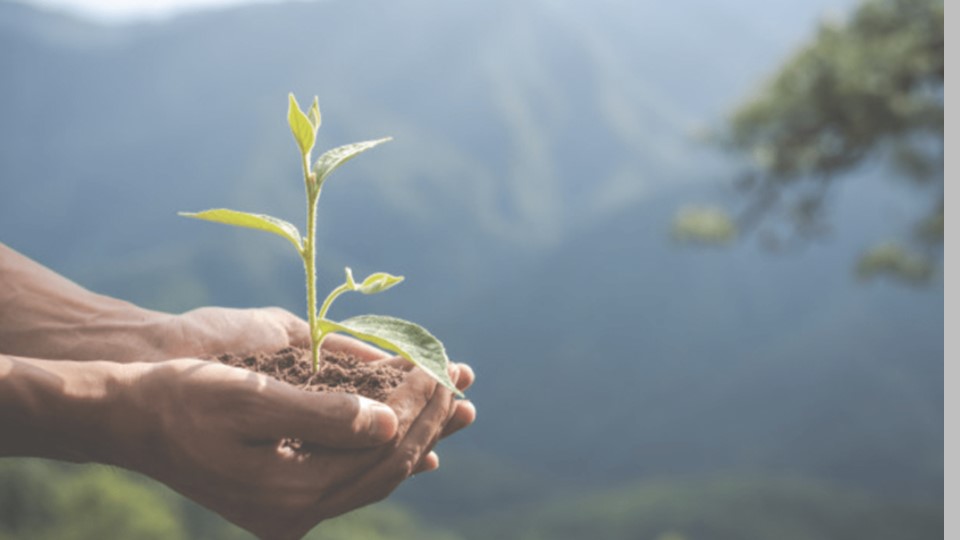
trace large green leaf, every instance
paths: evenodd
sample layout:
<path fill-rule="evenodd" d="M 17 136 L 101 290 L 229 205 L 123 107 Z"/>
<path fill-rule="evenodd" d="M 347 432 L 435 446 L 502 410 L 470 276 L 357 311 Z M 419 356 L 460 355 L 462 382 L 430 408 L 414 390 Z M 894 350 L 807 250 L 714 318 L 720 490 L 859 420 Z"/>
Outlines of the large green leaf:
<path fill-rule="evenodd" d="M 344 332 L 398 354 L 421 368 L 443 385 L 459 396 L 463 396 L 450 379 L 447 369 L 449 361 L 442 343 L 425 329 L 417 324 L 393 317 L 376 315 L 361 315 L 338 323 L 326 320 L 319 322 L 323 333 L 336 332 Z"/>
<path fill-rule="evenodd" d="M 288 118 L 288 122 L 297 143 L 303 155 L 308 155 L 312 149 L 315 143 L 316 133 L 319 126 L 319 111 L 317 111 L 317 120 L 318 124 L 316 127 L 302 110 L 296 100 L 293 94 L 289 93 Z"/>
<path fill-rule="evenodd" d="M 194 213 L 180 212 L 179 215 L 208 221 L 261 230 L 273 233 L 287 239 L 297 248 L 298 252 L 302 252 L 301 236 L 296 226 L 283 220 L 266 215 L 249 213 L 226 209 L 213 209 Z"/>
<path fill-rule="evenodd" d="M 392 140 L 392 136 L 381 139 L 354 143 L 338 147 L 330 150 L 321 155 L 314 164 L 313 171 L 316 174 L 319 185 L 323 183 L 327 176 L 340 166 L 363 152 L 379 145 L 385 142 Z"/>

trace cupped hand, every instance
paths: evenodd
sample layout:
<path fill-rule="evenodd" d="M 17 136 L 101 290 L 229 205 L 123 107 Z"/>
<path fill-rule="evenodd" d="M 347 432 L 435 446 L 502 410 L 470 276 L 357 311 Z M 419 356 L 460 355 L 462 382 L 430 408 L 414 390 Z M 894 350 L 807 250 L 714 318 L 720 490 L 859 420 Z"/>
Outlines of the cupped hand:
<path fill-rule="evenodd" d="M 208 357 L 226 353 L 271 352 L 290 346 L 309 347 L 309 328 L 306 322 L 281 307 L 242 309 L 215 307 L 204 307 L 176 315 L 170 315 L 163 318 L 161 323 L 153 325 L 148 329 L 153 346 L 146 357 L 141 356 L 138 361 L 160 361 L 174 358 L 195 357 Z"/>
<path fill-rule="evenodd" d="M 384 498 L 406 478 L 424 467 L 434 443 L 447 431 L 464 425 L 454 395 L 421 371 L 398 359 L 379 360 L 410 371 L 385 405 L 350 394 L 304 392 L 262 375 L 209 362 L 187 359 L 134 366 L 140 371 L 129 394 L 128 427 L 133 443 L 116 456 L 116 463 L 149 475 L 264 539 L 298 539 L 321 521 Z M 462 387 L 473 381 L 470 369 L 454 368 L 450 371 Z M 297 452 L 279 441 L 297 439 L 303 443 Z"/>
<path fill-rule="evenodd" d="M 154 345 L 146 357 L 140 356 L 137 361 L 155 361 L 187 357 L 208 357 L 226 353 L 270 352 L 290 346 L 310 347 L 310 333 L 308 324 L 302 319 L 282 308 L 276 307 L 241 309 L 216 307 L 204 307 L 176 315 L 168 316 L 161 324 L 153 325 L 151 331 Z M 341 351 L 365 360 L 375 360 L 387 357 L 382 351 L 357 340 L 332 333 L 324 341 L 324 349 Z"/>
<path fill-rule="evenodd" d="M 183 356 L 211 356 L 227 352 L 273 351 L 289 346 L 310 347 L 309 327 L 306 322 L 285 309 L 275 307 L 251 309 L 239 309 L 212 307 L 206 307 L 180 314 L 172 323 L 175 330 L 168 332 L 167 351 L 174 351 Z M 323 350 L 342 352 L 353 356 L 363 361 L 376 361 L 391 358 L 386 352 L 351 337 L 331 333 L 324 339 Z M 476 416 L 476 410 L 469 401 L 458 401 L 454 415 L 443 434 L 446 437 L 472 424 Z M 472 369 L 465 364 L 455 364 L 453 368 L 458 371 L 457 386 L 459 390 L 464 391 L 471 386 L 475 378 Z M 417 472 L 433 471 L 439 467 L 439 457 L 431 452 L 420 465 Z M 406 369 L 410 365 L 400 362 Z"/>

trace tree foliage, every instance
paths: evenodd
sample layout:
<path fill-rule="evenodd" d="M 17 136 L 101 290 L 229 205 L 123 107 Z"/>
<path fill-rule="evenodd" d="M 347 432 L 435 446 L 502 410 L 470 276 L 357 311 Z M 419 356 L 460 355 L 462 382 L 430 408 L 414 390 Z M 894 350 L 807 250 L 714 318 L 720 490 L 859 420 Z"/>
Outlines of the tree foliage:
<path fill-rule="evenodd" d="M 87 540 L 107 538 L 134 538 L 148 540 L 178 540 L 187 536 L 177 519 L 175 509 L 156 490 L 124 473 L 104 467 L 62 467 L 38 460 L 21 460 L 5 459 L 0 466 L 0 539 L 29 538 L 39 540 Z"/>
<path fill-rule="evenodd" d="M 942 162 L 944 57 L 943 52 L 943 3 L 937 0 L 870 0 L 861 5 L 847 24 L 823 23 L 814 41 L 790 60 L 756 98 L 739 109 L 733 117 L 726 142 L 735 149 L 751 154 L 761 181 L 777 185 L 800 180 L 817 180 L 851 169 L 871 153 L 891 150 L 896 164 L 914 180 L 929 181 L 940 171 L 937 162 Z"/>
<path fill-rule="evenodd" d="M 747 158 L 748 166 L 737 186 L 746 194 L 746 205 L 737 217 L 738 230 L 761 230 L 761 238 L 770 238 L 774 228 L 763 225 L 787 223 L 801 239 L 824 231 L 824 198 L 832 186 L 847 173 L 869 160 L 883 160 L 894 166 L 899 176 L 912 182 L 930 196 L 929 214 L 919 220 L 912 238 L 915 244 L 942 246 L 943 230 L 944 39 L 943 34 L 944 9 L 942 0 L 865 0 L 846 22 L 828 21 L 821 23 L 814 39 L 790 58 L 753 98 L 736 110 L 719 140 L 724 147 Z M 893 274 L 902 264 L 885 265 Z"/>

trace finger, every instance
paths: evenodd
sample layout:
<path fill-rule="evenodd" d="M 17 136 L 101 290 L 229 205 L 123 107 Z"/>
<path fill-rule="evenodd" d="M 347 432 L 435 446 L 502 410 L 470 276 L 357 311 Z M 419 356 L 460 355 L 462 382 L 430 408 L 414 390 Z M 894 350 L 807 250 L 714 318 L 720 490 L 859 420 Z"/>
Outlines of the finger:
<path fill-rule="evenodd" d="M 437 437 L 422 433 L 412 439 L 407 436 L 419 424 L 433 425 L 437 433 L 447 416 L 448 400 L 453 400 L 452 393 L 436 383 L 433 378 L 421 370 L 411 370 L 400 385 L 388 399 L 388 403 L 397 414 L 399 421 L 398 435 L 390 445 L 386 445 L 369 453 L 373 460 L 366 463 L 358 475 L 346 484 L 341 494 L 349 504 L 343 511 L 366 505 L 384 498 L 412 473 L 431 448 Z M 406 360 L 395 358 L 384 362 L 403 362 L 408 365 Z M 417 428 L 421 433 L 423 428 Z M 403 456 L 408 456 L 408 462 Z"/>
<path fill-rule="evenodd" d="M 413 472 L 420 461 L 432 448 L 438 440 L 443 428 L 450 416 L 454 401 L 453 392 L 438 384 L 433 396 L 416 420 L 410 427 L 390 459 L 385 463 L 385 467 L 392 467 L 398 470 L 402 476 L 397 483 Z"/>
<path fill-rule="evenodd" d="M 473 404 L 469 401 L 461 400 L 456 402 L 454 412 L 452 418 L 448 421 L 441 434 L 441 438 L 445 438 L 470 425 L 476 420 L 476 410 Z"/>
<path fill-rule="evenodd" d="M 325 392 L 306 392 L 282 383 L 270 384 L 264 390 L 264 401 L 255 418 L 251 420 L 256 437 L 278 440 L 284 438 L 299 439 L 306 443 L 331 448 L 365 448 L 383 444 L 396 436 L 399 425 L 397 414 L 385 404 L 353 394 Z"/>
<path fill-rule="evenodd" d="M 360 480 L 351 486 L 360 499 L 366 504 L 383 499 L 416 470 L 421 461 L 431 449 L 438 437 L 453 402 L 453 393 L 441 385 L 434 385 L 434 391 L 429 401 L 395 449 L 373 468 Z"/>
<path fill-rule="evenodd" d="M 417 474 L 434 471 L 438 469 L 440 465 L 439 457 L 437 453 L 433 451 L 431 451 L 423 458 L 414 473 Z"/>
<path fill-rule="evenodd" d="M 457 366 L 459 374 L 455 384 L 460 391 L 466 391 L 473 383 L 475 379 L 475 374 L 469 365 L 462 363 L 458 363 Z"/>
<path fill-rule="evenodd" d="M 435 392 L 438 385 L 434 379 L 421 370 L 415 370 L 410 368 L 411 364 L 403 359 L 389 359 L 386 363 L 402 366 L 409 370 L 402 383 L 393 391 L 387 400 L 387 404 L 393 409 L 399 419 L 399 436 L 402 438 L 410 427 L 422 413 Z"/>
<path fill-rule="evenodd" d="M 391 355 L 379 349 L 354 338 L 338 334 L 330 334 L 325 337 L 322 345 L 323 349 L 333 352 L 341 352 L 355 357 L 363 361 L 374 361 L 389 358 Z"/>

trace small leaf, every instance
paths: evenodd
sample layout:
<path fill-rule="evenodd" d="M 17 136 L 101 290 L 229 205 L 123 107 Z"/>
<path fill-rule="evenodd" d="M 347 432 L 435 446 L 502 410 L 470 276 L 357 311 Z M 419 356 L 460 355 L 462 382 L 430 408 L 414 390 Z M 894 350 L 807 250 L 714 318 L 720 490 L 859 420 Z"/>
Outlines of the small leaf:
<path fill-rule="evenodd" d="M 316 95 L 307 115 L 313 128 L 315 135 L 321 124 L 321 116 L 318 103 L 318 98 Z"/>
<path fill-rule="evenodd" d="M 338 147 L 330 150 L 321 155 L 314 165 L 313 170 L 317 177 L 318 184 L 322 184 L 326 178 L 331 173 L 337 168 L 361 153 L 388 141 L 392 140 L 392 136 L 381 139 L 354 143 Z"/>
<path fill-rule="evenodd" d="M 303 155 L 309 155 L 315 143 L 316 132 L 317 128 L 315 128 L 308 117 L 304 114 L 292 93 L 289 93 L 288 122 L 297 143 Z"/>
<path fill-rule="evenodd" d="M 298 252 L 302 252 L 301 237 L 297 228 L 292 224 L 283 220 L 266 215 L 249 213 L 226 209 L 212 209 L 196 213 L 180 212 L 179 215 L 208 221 L 261 230 L 273 233 L 287 239 L 297 248 Z"/>
<path fill-rule="evenodd" d="M 358 286 L 354 287 L 355 290 L 367 295 L 379 293 L 391 288 L 404 280 L 404 276 L 394 276 L 390 274 L 382 272 L 378 272 L 369 276 Z"/>
<path fill-rule="evenodd" d="M 345 267 L 345 282 L 350 289 L 351 290 L 356 290 L 357 286 L 353 276 L 352 271 L 349 267 Z"/>
<path fill-rule="evenodd" d="M 417 365 L 444 386 L 450 389 L 458 396 L 463 397 L 449 377 L 447 367 L 449 362 L 443 344 L 425 329 L 417 324 L 393 317 L 376 315 L 364 315 L 351 318 L 338 323 L 324 319 L 319 323 L 323 332 L 344 332 L 396 353 Z"/>

